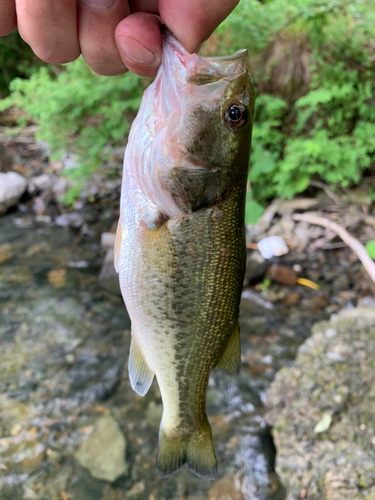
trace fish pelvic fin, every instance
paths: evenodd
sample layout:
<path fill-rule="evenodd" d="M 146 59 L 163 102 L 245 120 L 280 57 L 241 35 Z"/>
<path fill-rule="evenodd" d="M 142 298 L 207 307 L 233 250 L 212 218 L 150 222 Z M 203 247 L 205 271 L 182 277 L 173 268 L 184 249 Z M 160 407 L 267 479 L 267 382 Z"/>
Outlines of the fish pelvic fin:
<path fill-rule="evenodd" d="M 118 222 L 115 240 L 114 249 L 114 266 L 115 270 L 118 274 L 119 271 L 120 263 L 121 252 L 122 238 L 122 230 L 121 217 L 120 217 Z"/>
<path fill-rule="evenodd" d="M 223 354 L 216 367 L 224 370 L 232 375 L 238 375 L 240 371 L 241 366 L 240 345 L 240 334 L 239 325 L 237 319 L 235 326 L 225 350 Z"/>
<path fill-rule="evenodd" d="M 150 387 L 153 380 L 154 374 L 148 366 L 146 361 L 135 337 L 132 336 L 130 348 L 128 371 L 129 369 L 129 377 L 132 389 L 141 396 L 144 396 L 148 391 Z"/>
<path fill-rule="evenodd" d="M 165 432 L 161 424 L 159 436 L 159 446 L 156 463 L 158 473 L 162 477 L 167 477 L 171 475 L 185 464 L 197 476 L 203 479 L 212 480 L 216 479 L 217 475 L 217 462 L 214 449 L 211 428 L 207 419 L 205 424 L 191 434 L 180 434 L 179 431 Z"/>

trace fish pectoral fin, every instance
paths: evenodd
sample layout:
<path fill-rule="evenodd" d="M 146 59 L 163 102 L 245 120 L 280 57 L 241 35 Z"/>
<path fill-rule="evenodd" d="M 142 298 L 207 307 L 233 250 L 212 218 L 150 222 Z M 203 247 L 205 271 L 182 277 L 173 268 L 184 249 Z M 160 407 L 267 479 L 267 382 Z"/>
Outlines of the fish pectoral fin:
<path fill-rule="evenodd" d="M 216 367 L 224 370 L 230 374 L 234 375 L 238 375 L 240 371 L 241 366 L 240 347 L 240 333 L 238 321 L 237 321 L 234 328 L 229 341 L 223 354 L 221 358 Z"/>
<path fill-rule="evenodd" d="M 164 431 L 162 425 L 159 434 L 159 445 L 156 464 L 158 472 L 161 477 L 166 477 L 172 474 L 185 464 L 197 476 L 204 479 L 213 480 L 217 477 L 217 463 L 213 444 L 211 428 L 207 420 L 202 426 L 188 435 L 177 432 L 168 433 Z"/>
<path fill-rule="evenodd" d="M 149 368 L 140 348 L 134 336 L 132 336 L 130 348 L 129 363 L 128 367 L 129 373 L 129 377 L 132 389 L 141 396 L 144 396 L 148 391 L 151 384 L 153 380 L 154 374 Z"/>
<path fill-rule="evenodd" d="M 122 239 L 122 230 L 121 217 L 120 217 L 118 222 L 115 240 L 114 247 L 114 267 L 117 273 L 119 272 L 120 262 L 121 251 Z"/>

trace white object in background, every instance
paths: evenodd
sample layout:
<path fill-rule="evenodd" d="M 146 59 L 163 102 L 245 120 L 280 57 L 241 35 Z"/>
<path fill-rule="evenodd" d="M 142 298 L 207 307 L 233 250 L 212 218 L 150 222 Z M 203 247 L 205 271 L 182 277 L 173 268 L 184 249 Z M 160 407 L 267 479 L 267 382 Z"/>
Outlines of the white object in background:
<path fill-rule="evenodd" d="M 287 254 L 289 251 L 289 249 L 282 237 L 276 236 L 273 236 L 264 238 L 258 242 L 258 249 L 264 259 L 269 259 L 274 256 L 281 256 Z"/>

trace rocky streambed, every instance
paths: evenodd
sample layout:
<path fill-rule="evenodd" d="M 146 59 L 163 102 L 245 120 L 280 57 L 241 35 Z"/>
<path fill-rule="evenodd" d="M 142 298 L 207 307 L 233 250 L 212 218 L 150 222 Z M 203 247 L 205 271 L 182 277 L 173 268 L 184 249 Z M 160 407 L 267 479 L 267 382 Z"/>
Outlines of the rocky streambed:
<path fill-rule="evenodd" d="M 343 310 L 350 311 L 359 305 L 374 309 L 374 286 L 353 252 L 341 244 L 330 232 L 292 219 L 296 211 L 323 210 L 351 229 L 364 242 L 374 238 L 372 200 L 360 198 L 360 203 L 337 205 L 326 195 L 289 202 L 275 200 L 257 225 L 247 229 L 248 261 L 240 315 L 242 354 L 242 372 L 236 379 L 217 369 L 212 372 L 207 397 L 207 410 L 212 427 L 219 466 L 219 478 L 213 483 L 200 480 L 184 469 L 170 479 L 159 479 L 155 469 L 158 430 L 162 411 L 161 398 L 155 381 L 146 397 L 140 398 L 131 390 L 127 375 L 130 323 L 113 275 L 110 251 L 106 256 L 100 242 L 103 231 L 111 231 L 116 224 L 120 184 L 119 178 L 104 180 L 109 174 L 94 176 L 85 187 L 82 197 L 69 209 L 60 202 L 60 195 L 67 190 L 67 181 L 60 176 L 61 163 L 51 163 L 42 145 L 35 143 L 29 128 L 24 139 L 4 137 L 0 157 L 2 173 L 15 171 L 27 179 L 26 191 L 0 221 L 0 500 L 28 499 L 47 500 L 275 500 L 309 498 L 308 482 L 304 467 L 314 468 L 318 456 L 310 438 L 311 429 L 328 415 L 331 420 L 327 429 L 338 419 L 337 410 L 318 402 L 319 409 L 311 410 L 309 446 L 303 448 L 295 465 L 285 461 L 287 442 L 295 436 L 277 417 L 286 413 L 278 394 L 295 394 L 303 406 L 308 398 L 296 383 L 278 376 L 269 396 L 267 417 L 266 400 L 276 373 L 282 374 L 292 366 L 298 349 L 310 337 L 313 324 Z M 257 242 L 264 236 L 283 235 L 291 250 L 288 254 L 265 260 L 256 249 Z M 316 499 L 335 499 L 319 484 Z M 313 354 L 300 363 L 301 377 L 304 369 L 315 363 Z M 322 385 L 312 373 L 322 398 L 331 384 Z M 321 353 L 328 341 L 317 350 L 316 358 L 324 362 Z M 111 238 L 106 232 L 101 240 L 107 248 Z M 356 391 L 359 386 L 347 383 L 347 391 Z M 323 335 L 333 345 L 338 337 Z M 325 434 L 312 432 L 320 443 Z M 106 169 L 118 169 L 118 162 L 114 161 Z M 275 431 L 276 454 L 271 429 L 276 424 Z M 351 345 L 350 335 L 346 334 L 345 343 Z M 361 342 L 366 344 L 366 334 L 362 332 Z M 299 414 L 284 417 L 298 420 Z M 302 418 L 301 432 L 307 432 Z M 340 360 L 330 359 L 339 368 Z M 288 493 L 276 472 L 288 487 Z M 313 459 L 304 460 L 305 453 Z"/>
<path fill-rule="evenodd" d="M 152 499 L 283 499 L 284 491 L 274 471 L 275 452 L 269 428 L 264 418 L 264 403 L 270 383 L 279 369 L 290 364 L 300 343 L 309 335 L 310 327 L 317 318 L 328 318 L 325 307 L 311 308 L 318 295 L 316 291 L 301 287 L 300 294 L 306 294 L 306 305 L 281 305 L 270 301 L 264 293 L 249 288 L 244 291 L 241 307 L 242 371 L 238 378 L 231 377 L 219 370 L 214 371 L 210 381 L 207 407 L 212 425 L 219 464 L 219 479 L 213 483 L 198 480 L 185 470 L 165 481 L 158 477 L 154 466 L 158 431 L 162 410 L 160 395 L 155 382 L 147 396 L 140 398 L 131 390 L 127 375 L 127 362 L 129 347 L 129 320 L 121 298 L 100 286 L 97 279 L 102 258 L 99 241 L 94 236 L 82 235 L 71 229 L 52 225 L 41 226 L 33 214 L 15 212 L 0 218 L 0 387 L 0 497 L 5 500 L 14 498 L 100 500 L 127 498 Z"/>

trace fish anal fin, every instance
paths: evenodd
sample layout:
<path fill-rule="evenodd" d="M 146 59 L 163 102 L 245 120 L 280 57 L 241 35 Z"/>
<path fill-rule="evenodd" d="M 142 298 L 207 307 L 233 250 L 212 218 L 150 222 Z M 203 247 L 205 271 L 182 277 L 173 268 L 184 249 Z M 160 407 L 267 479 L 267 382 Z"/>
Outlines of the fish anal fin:
<path fill-rule="evenodd" d="M 234 375 L 238 375 L 240 371 L 241 366 L 240 345 L 240 334 L 238 321 L 237 321 L 234 328 L 229 341 L 223 354 L 221 358 L 216 367 L 224 370 L 230 374 Z"/>
<path fill-rule="evenodd" d="M 118 222 L 115 240 L 114 247 L 114 267 L 117 273 L 119 272 L 120 262 L 121 253 L 122 237 L 122 230 L 121 217 L 120 217 Z"/>
<path fill-rule="evenodd" d="M 128 371 L 129 369 L 129 377 L 132 389 L 141 396 L 144 396 L 148 391 L 150 387 L 153 380 L 154 374 L 148 366 L 146 361 L 135 337 L 132 336 L 130 348 Z"/>
<path fill-rule="evenodd" d="M 173 432 L 165 433 L 162 427 L 159 434 L 159 447 L 157 457 L 157 468 L 158 472 L 161 477 L 167 477 L 171 475 L 185 464 L 197 476 L 204 479 L 213 480 L 217 477 L 217 462 L 214 449 L 211 429 L 207 420 L 199 429 L 195 430 L 190 434 L 181 434 Z"/>

